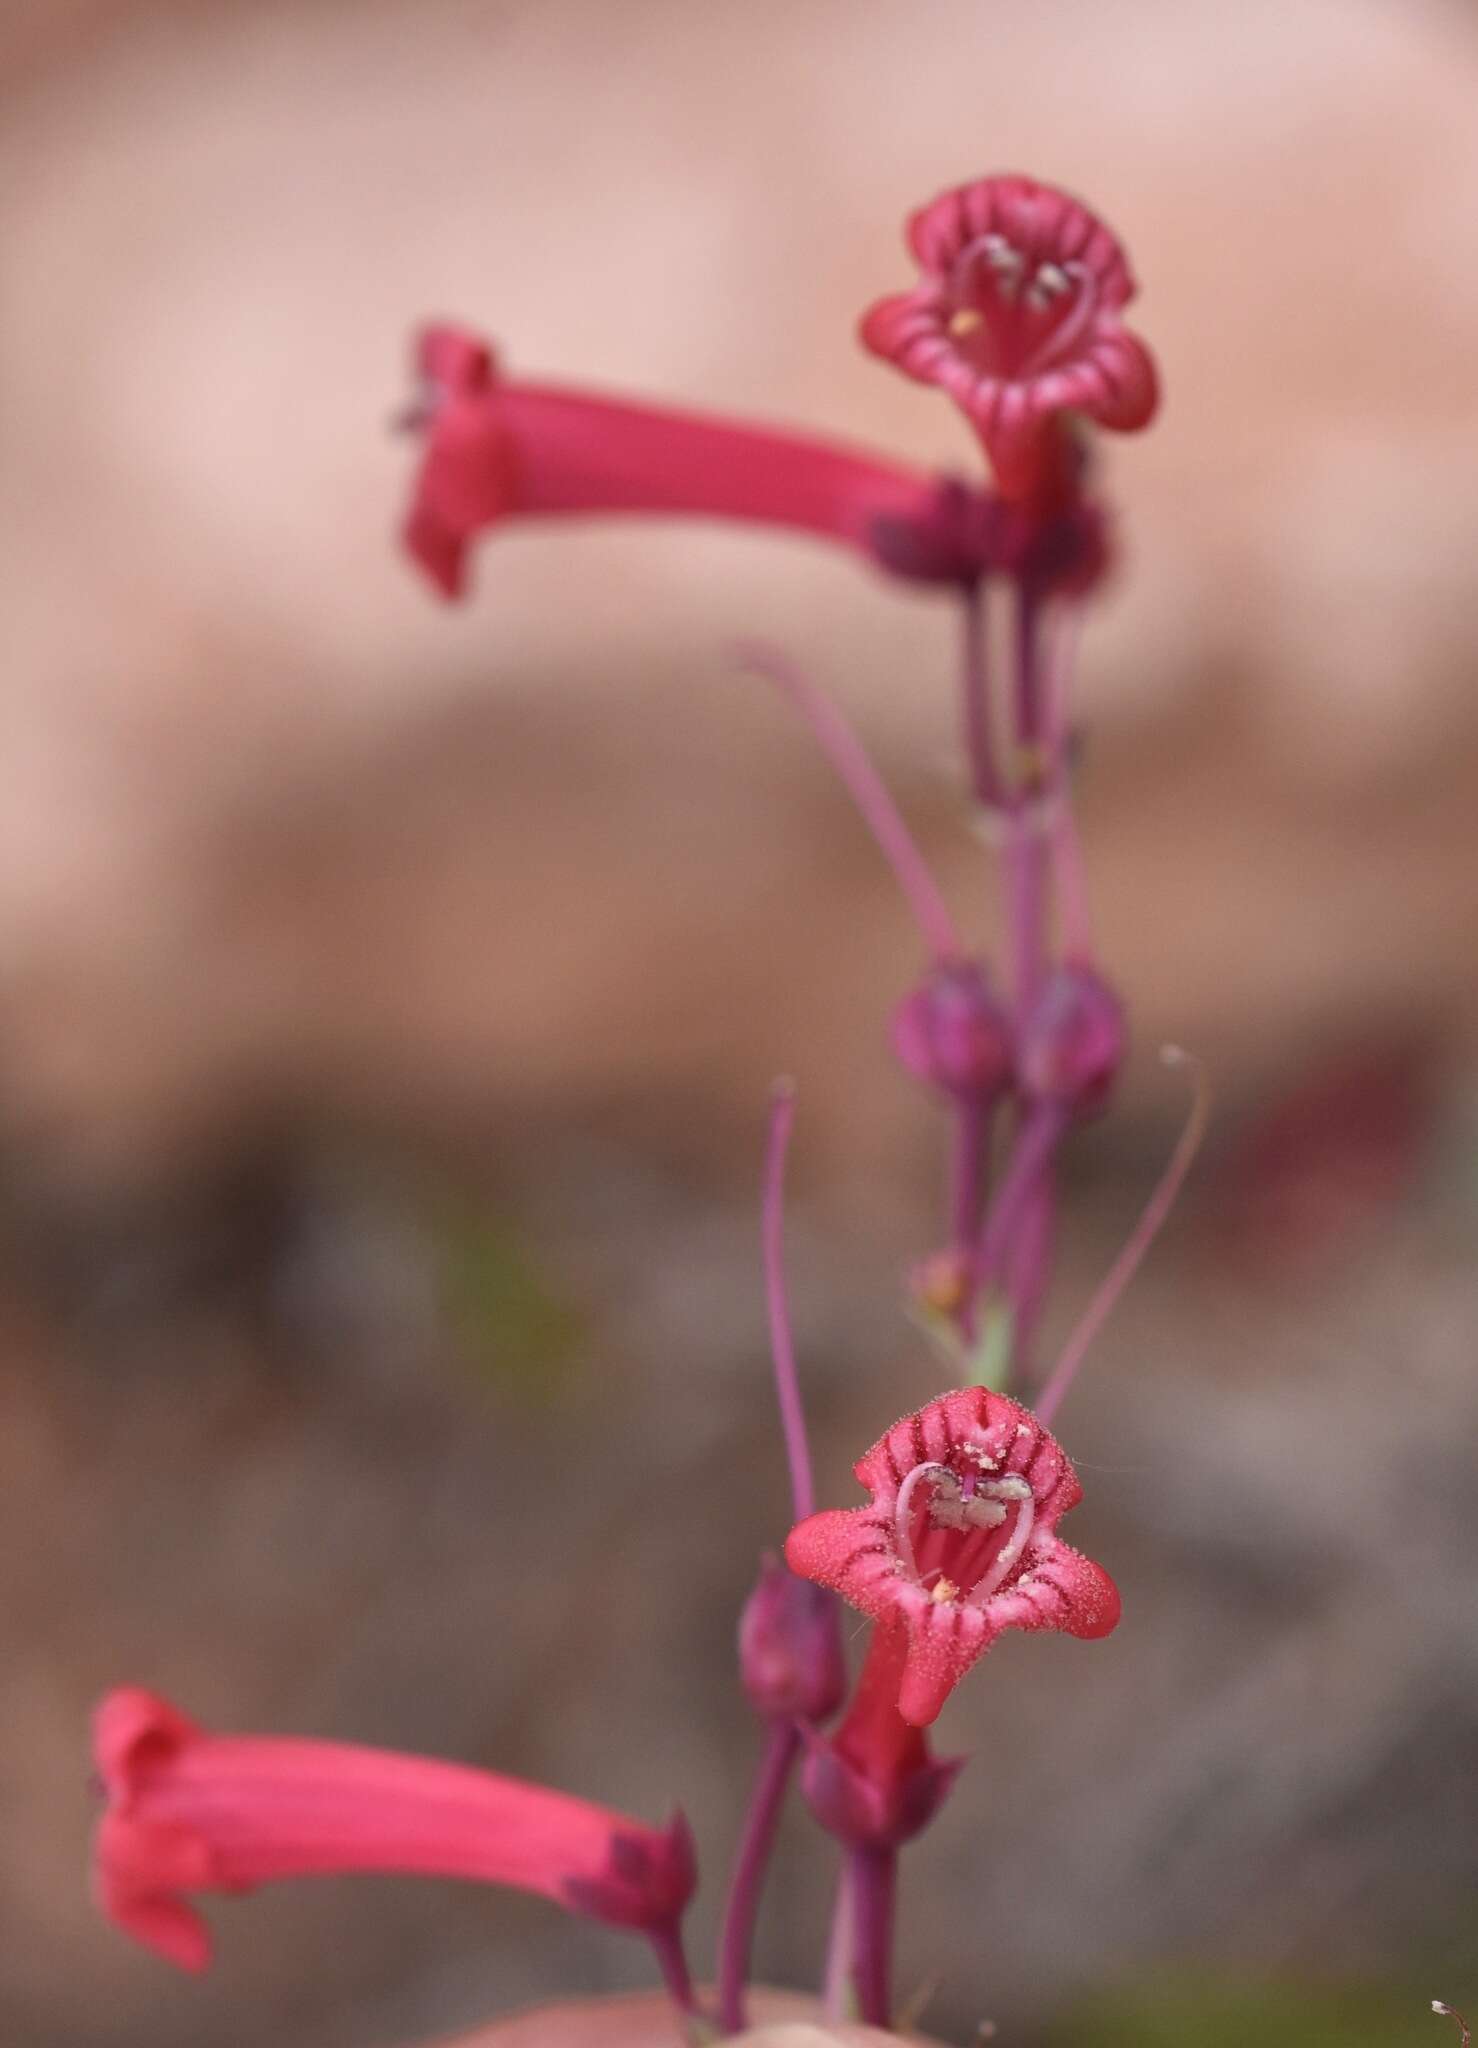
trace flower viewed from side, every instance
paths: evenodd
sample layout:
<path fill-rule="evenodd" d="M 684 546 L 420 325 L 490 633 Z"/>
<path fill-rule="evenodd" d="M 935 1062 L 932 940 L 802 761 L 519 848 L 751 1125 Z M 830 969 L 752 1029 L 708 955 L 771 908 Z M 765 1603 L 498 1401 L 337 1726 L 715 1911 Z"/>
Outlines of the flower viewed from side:
<path fill-rule="evenodd" d="M 948 191 L 910 217 L 907 239 L 924 275 L 917 287 L 874 304 L 860 324 L 865 345 L 916 380 L 940 386 L 956 400 L 976 427 L 1006 498 L 1050 500 L 1062 496 L 1076 464 L 1061 416 L 1076 413 L 1117 431 L 1143 428 L 1157 409 L 1157 380 L 1153 360 L 1143 343 L 1121 325 L 1120 312 L 1135 293 L 1135 282 L 1118 241 L 1083 205 L 1065 193 L 1021 176 L 1000 174 Z"/>
<path fill-rule="evenodd" d="M 1059 1540 L 1055 1524 L 1082 1497 L 1075 1471 L 1056 1441 L 1026 1409 L 1004 1395 L 978 1387 L 942 1395 L 894 1425 L 853 1468 L 873 1499 L 863 1508 L 819 1512 L 798 1524 L 787 1539 L 786 1557 L 795 1573 L 830 1587 L 878 1624 L 900 1622 L 908 1633 L 896 1705 L 906 1722 L 923 1727 L 935 1719 L 953 1687 L 1005 1629 L 1058 1630 L 1089 1639 L 1111 1633 L 1120 1616 L 1119 1592 L 1106 1571 Z"/>
<path fill-rule="evenodd" d="M 677 1927 L 697 1881 L 690 1834 L 680 1815 L 663 1831 L 556 1791 L 454 1764 L 316 1740 L 210 1734 L 154 1694 L 122 1687 L 102 1700 L 94 1719 L 94 1753 L 108 1802 L 95 1839 L 94 1878 L 100 1905 L 121 1929 L 183 1969 L 202 1970 L 210 1959 L 210 1933 L 183 1893 L 241 1893 L 274 1880 L 360 1871 L 420 1873 L 517 1887 L 611 1924 L 649 1934 L 672 1984 L 686 1985 Z"/>
<path fill-rule="evenodd" d="M 980 551 L 996 537 L 982 494 L 904 465 L 821 440 L 674 409 L 637 404 L 502 377 L 492 347 L 475 335 L 446 323 L 422 329 L 414 349 L 419 394 L 400 422 L 422 436 L 424 452 L 404 529 L 406 548 L 443 595 L 454 599 L 465 592 L 467 547 L 476 534 L 511 517 L 640 513 L 715 517 L 807 532 L 840 542 L 901 577 L 930 582 L 968 581 L 980 572 Z"/>

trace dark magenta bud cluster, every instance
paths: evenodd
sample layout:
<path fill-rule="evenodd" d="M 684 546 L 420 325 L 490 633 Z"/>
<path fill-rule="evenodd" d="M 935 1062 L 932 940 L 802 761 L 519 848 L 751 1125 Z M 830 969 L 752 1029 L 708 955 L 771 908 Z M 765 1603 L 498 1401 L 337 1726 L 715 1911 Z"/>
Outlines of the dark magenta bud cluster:
<path fill-rule="evenodd" d="M 1063 966 L 1048 975 L 1017 1033 L 983 965 L 972 960 L 936 964 L 898 1007 L 892 1023 L 892 1044 L 901 1062 L 916 1078 L 956 1099 L 988 1106 L 1011 1090 L 1027 1101 L 1054 1105 L 1072 1117 L 1089 1118 L 1103 1109 L 1125 1055 L 1126 1034 L 1122 1004 L 1105 979 L 1086 966 Z"/>
<path fill-rule="evenodd" d="M 1085 966 L 1065 966 L 1049 974 L 1024 1022 L 1018 1047 L 1017 1083 L 1028 1100 L 1057 1106 L 1074 1117 L 1089 1118 L 1103 1109 L 1123 1061 L 1127 1040 L 1123 1006 L 1105 979 Z"/>
<path fill-rule="evenodd" d="M 939 962 L 904 1000 L 893 1015 L 892 1040 L 897 1057 L 915 1077 L 949 1095 L 969 1102 L 990 1103 L 1010 1085 L 1012 1070 L 1012 1030 L 1005 1008 L 997 997 L 986 969 L 976 961 Z"/>

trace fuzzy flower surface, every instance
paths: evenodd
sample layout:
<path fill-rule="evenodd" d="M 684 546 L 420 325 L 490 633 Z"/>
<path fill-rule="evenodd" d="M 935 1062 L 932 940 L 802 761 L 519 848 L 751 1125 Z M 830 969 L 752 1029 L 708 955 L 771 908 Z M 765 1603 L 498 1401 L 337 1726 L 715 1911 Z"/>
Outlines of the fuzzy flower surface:
<path fill-rule="evenodd" d="M 955 1685 L 1005 1629 L 1058 1630 L 1087 1639 L 1109 1634 L 1120 1619 L 1119 1591 L 1105 1569 L 1061 1541 L 1055 1525 L 1081 1498 L 1081 1487 L 1066 1454 L 1031 1413 L 1003 1394 L 977 1387 L 942 1395 L 895 1424 L 855 1465 L 855 1475 L 873 1498 L 862 1508 L 821 1511 L 796 1525 L 786 1543 L 786 1557 L 795 1573 L 830 1587 L 878 1624 L 902 1623 L 907 1635 L 896 1706 L 905 1721 L 920 1727 L 933 1722 Z"/>
<path fill-rule="evenodd" d="M 875 303 L 860 323 L 864 345 L 916 380 L 943 388 L 960 405 L 978 432 L 1007 499 L 1056 496 L 1071 463 L 1060 419 L 1071 412 L 1118 431 L 1144 428 L 1156 411 L 1158 388 L 1154 362 L 1146 346 L 1123 326 L 1120 313 L 1137 289 L 1123 250 L 1114 235 L 1081 203 L 1058 189 L 1018 175 L 998 175 L 949 190 L 911 216 L 906 237 L 923 275 L 915 288 Z"/>
<path fill-rule="evenodd" d="M 208 1929 L 185 1895 L 209 1891 L 238 1894 L 277 1880 L 353 1872 L 400 1872 L 461 1878 L 539 1893 L 573 1911 L 669 1941 L 697 1882 L 691 1840 L 681 1815 L 664 1831 L 548 1788 L 441 1761 L 311 1739 L 210 1734 L 161 1697 L 126 1686 L 105 1696 L 94 1717 L 94 1757 L 108 1801 L 94 1841 L 94 1883 L 100 1906 L 120 1928 L 182 1969 L 203 1970 L 211 1955 Z"/>

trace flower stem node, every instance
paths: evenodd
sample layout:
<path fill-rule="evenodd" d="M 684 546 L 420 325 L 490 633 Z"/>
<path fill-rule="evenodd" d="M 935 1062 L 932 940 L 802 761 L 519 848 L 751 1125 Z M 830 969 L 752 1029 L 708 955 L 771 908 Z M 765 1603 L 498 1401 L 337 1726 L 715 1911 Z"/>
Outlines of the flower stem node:
<path fill-rule="evenodd" d="M 793 1574 L 779 1558 L 769 1553 L 762 1561 L 759 1579 L 743 1608 L 739 1626 L 740 1672 L 745 1691 L 756 1711 L 765 1719 L 825 1722 L 837 1711 L 845 1694 L 847 1679 L 839 1606 L 833 1593 Z"/>
<path fill-rule="evenodd" d="M 1089 967 L 1068 965 L 1047 977 L 1022 1027 L 1017 1056 L 1017 1083 L 1023 1095 L 1032 1102 L 1056 1107 L 1073 1116 L 1087 1120 L 1104 1109 L 1126 1053 L 1127 1035 L 1122 1003 L 1106 981 Z"/>
<path fill-rule="evenodd" d="M 861 1613 L 904 1631 L 895 1707 L 905 1722 L 923 1727 L 934 1720 L 954 1686 L 1005 1629 L 1058 1630 L 1089 1639 L 1111 1633 L 1121 1614 L 1118 1590 L 1103 1568 L 1062 1543 L 1055 1524 L 1082 1496 L 1076 1474 L 1057 1442 L 1028 1411 L 1005 1395 L 979 1387 L 945 1394 L 895 1424 L 853 1468 L 872 1500 L 857 1509 L 823 1511 L 797 1524 L 788 1538 L 785 1554 L 794 1572 L 833 1588 Z"/>
<path fill-rule="evenodd" d="M 1012 1032 L 1007 1012 L 995 993 L 987 970 L 977 962 L 965 960 L 938 962 L 896 1009 L 891 1030 L 894 1052 L 912 1075 L 950 1097 L 985 1108 L 995 1103 L 1009 1085 L 1012 1068 Z"/>

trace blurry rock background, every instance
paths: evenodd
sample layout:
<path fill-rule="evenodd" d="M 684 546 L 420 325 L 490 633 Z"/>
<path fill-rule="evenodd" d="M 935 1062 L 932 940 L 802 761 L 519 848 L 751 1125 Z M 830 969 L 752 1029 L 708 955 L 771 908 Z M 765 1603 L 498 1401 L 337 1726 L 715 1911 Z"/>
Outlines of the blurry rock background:
<path fill-rule="evenodd" d="M 935 2030 L 1088 2040 L 1126 1996 L 1143 2042 L 1166 1974 L 1209 2040 L 1218 1984 L 1275 1985 L 1252 2030 L 1310 2040 L 1328 1986 L 1342 2040 L 1393 2040 L 1391 2015 L 1478 1993 L 1471 1934 L 1478 1891 L 1474 1072 L 1478 1038 L 1478 268 L 1478 15 L 1434 0 L 1049 0 L 1030 10 L 983 0 L 600 1 L 10 0 L 0 20 L 0 604 L 6 653 L 0 753 L 0 1616 L 0 2037 L 8 2048 L 366 2048 L 465 2022 L 540 1993 L 641 1981 L 640 1955 L 532 1905 L 412 1884 L 312 1886 L 224 1911 L 217 1972 L 183 1984 L 94 1920 L 85 1899 L 85 1711 L 125 1676 L 172 1691 L 205 1718 L 425 1747 L 543 1776 L 655 1815 L 680 1796 L 706 1844 L 710 1929 L 754 1742 L 730 1682 L 731 1619 L 784 1509 L 764 1364 L 752 1210 L 764 1086 L 783 1067 L 802 1082 L 792 1265 L 830 1492 L 884 1421 L 937 1388 L 896 1307 L 895 1276 L 934 1228 L 934 1124 L 886 1057 L 880 1020 L 917 963 L 901 907 L 826 770 L 727 648 L 753 630 L 781 640 L 855 712 L 963 904 L 992 911 L 950 773 L 950 617 L 815 547 L 714 528 L 509 532 L 484 551 L 468 608 L 437 608 L 392 548 L 409 451 L 388 434 L 412 322 L 442 311 L 488 328 L 516 368 L 808 423 L 948 464 L 968 452 L 951 409 L 865 360 L 850 339 L 857 309 L 906 275 L 897 226 L 911 204 L 976 170 L 1023 167 L 1085 192 L 1130 241 L 1170 399 L 1152 435 L 1108 448 L 1126 569 L 1083 648 L 1084 818 L 1104 953 L 1134 1005 L 1141 1050 L 1118 1113 L 1079 1145 L 1057 1328 L 1113 1253 L 1180 1115 L 1155 1042 L 1193 1045 L 1216 1075 L 1220 1117 L 1192 1194 L 1086 1376 L 1066 1433 L 1091 1489 L 1077 1533 L 1125 1585 L 1129 1618 L 1111 1643 L 1010 1642 L 951 1711 L 946 1741 L 978 1756 L 954 1809 L 912 1859 L 903 1978 L 936 1980 Z M 798 1980 L 819 1952 L 828 1858 L 799 1822 L 762 1946 L 771 1975 Z"/>

